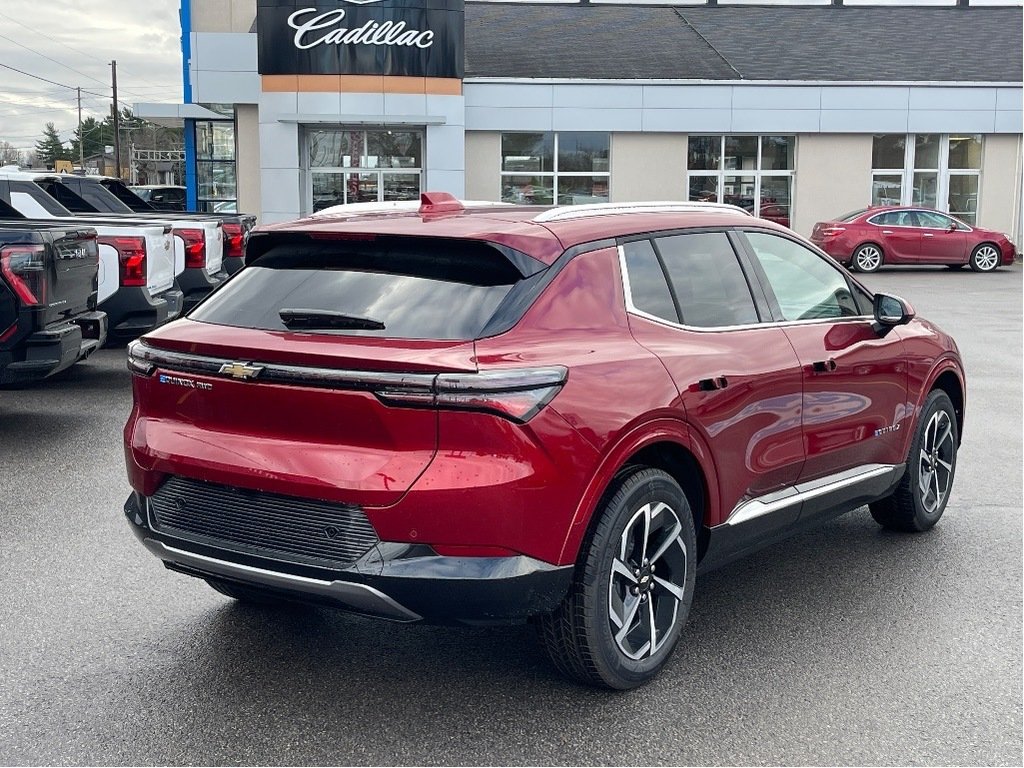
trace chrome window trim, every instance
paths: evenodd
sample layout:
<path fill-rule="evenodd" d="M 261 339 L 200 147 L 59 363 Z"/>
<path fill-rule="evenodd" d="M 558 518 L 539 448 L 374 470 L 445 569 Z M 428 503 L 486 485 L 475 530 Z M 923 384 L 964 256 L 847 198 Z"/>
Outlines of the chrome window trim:
<path fill-rule="evenodd" d="M 958 225 L 957 231 L 966 232 L 972 232 L 975 230 L 965 223 L 956 219 L 950 214 L 939 211 L 924 209 L 900 209 L 907 212 L 935 214 L 949 218 Z M 884 227 L 915 229 L 941 229 L 943 228 L 908 225 L 880 224 L 874 221 L 874 219 L 892 211 L 883 211 L 875 214 L 866 220 L 866 223 L 879 228 Z M 966 229 L 960 229 L 961 226 L 966 227 Z"/>
<path fill-rule="evenodd" d="M 731 512 L 723 525 L 738 525 L 848 487 L 889 474 L 894 475 L 904 465 L 867 464 L 804 483 L 799 483 L 781 490 L 739 503 Z"/>
<path fill-rule="evenodd" d="M 727 326 L 705 327 L 681 324 L 648 313 L 636 307 L 632 299 L 624 248 L 622 244 L 617 246 L 626 309 L 628 313 L 674 329 L 695 332 L 710 333 L 810 325 L 815 324 L 829 324 L 874 321 L 874 315 L 849 316 L 834 318 L 819 318 L 791 321 L 786 320 L 778 321 L 771 320 L 754 323 Z"/>

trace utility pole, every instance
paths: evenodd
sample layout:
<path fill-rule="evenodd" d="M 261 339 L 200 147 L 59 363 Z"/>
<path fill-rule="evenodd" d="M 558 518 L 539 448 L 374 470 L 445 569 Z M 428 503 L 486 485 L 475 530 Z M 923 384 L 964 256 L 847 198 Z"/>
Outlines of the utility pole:
<path fill-rule="evenodd" d="M 113 115 L 114 145 L 114 154 L 116 170 L 115 174 L 117 178 L 121 179 L 121 165 L 120 154 L 119 131 L 119 119 L 120 121 L 117 91 L 116 60 L 111 61 L 112 73 L 112 83 L 113 101 L 112 105 Z"/>
<path fill-rule="evenodd" d="M 78 121 L 79 145 L 79 152 L 80 168 L 83 173 L 85 169 L 84 162 L 84 140 L 82 119 L 81 98 L 81 89 L 79 86 L 77 89 Z"/>

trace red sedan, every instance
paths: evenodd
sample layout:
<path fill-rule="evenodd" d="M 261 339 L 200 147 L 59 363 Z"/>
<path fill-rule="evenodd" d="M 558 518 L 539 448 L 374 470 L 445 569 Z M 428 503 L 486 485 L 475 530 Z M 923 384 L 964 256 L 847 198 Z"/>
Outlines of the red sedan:
<path fill-rule="evenodd" d="M 810 240 L 834 258 L 858 271 L 874 272 L 884 265 L 944 265 L 958 269 L 967 263 L 976 272 L 991 272 L 1001 265 L 1007 266 L 1013 263 L 1016 251 L 1015 245 L 1007 234 L 973 227 L 946 214 L 931 209 L 908 207 L 874 207 L 853 212 L 835 220 L 815 224 Z"/>

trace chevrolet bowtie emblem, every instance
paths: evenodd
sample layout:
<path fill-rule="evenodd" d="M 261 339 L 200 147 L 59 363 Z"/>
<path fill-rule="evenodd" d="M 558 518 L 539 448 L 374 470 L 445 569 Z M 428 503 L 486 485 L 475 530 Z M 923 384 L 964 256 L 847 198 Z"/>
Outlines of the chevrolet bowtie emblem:
<path fill-rule="evenodd" d="M 240 362 L 224 363 L 219 370 L 219 374 L 225 374 L 237 379 L 254 379 L 261 373 L 264 368 L 263 366 L 254 366 L 247 363 Z"/>

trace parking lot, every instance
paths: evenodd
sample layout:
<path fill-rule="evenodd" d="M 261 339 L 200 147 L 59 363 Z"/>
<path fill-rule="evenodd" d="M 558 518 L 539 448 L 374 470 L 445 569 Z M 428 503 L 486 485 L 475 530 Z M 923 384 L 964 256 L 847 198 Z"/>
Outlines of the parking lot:
<path fill-rule="evenodd" d="M 967 415 L 953 496 L 938 528 L 917 537 L 883 532 L 864 509 L 701 578 L 681 644 L 662 675 L 642 690 L 616 694 L 577 687 L 553 672 L 528 627 L 472 629 L 392 625 L 321 609 L 296 607 L 283 612 L 237 605 L 199 581 L 167 571 L 133 539 L 120 510 L 128 493 L 120 435 L 132 401 L 124 349 L 106 349 L 58 379 L 21 391 L 0 391 L 0 756 L 1 763 L 548 764 L 1019 764 L 1022 758 L 1022 336 L 1020 265 L 987 275 L 922 268 L 886 270 L 866 277 L 867 286 L 904 296 L 923 314 L 957 337 L 968 372 Z"/>

